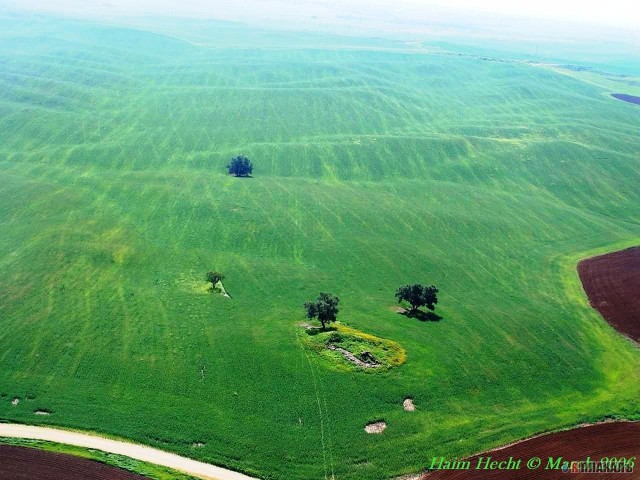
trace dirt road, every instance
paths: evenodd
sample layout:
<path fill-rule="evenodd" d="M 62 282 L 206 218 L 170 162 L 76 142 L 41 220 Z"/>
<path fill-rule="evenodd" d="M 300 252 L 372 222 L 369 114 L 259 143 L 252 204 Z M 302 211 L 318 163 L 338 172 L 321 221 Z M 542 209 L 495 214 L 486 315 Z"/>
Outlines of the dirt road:
<path fill-rule="evenodd" d="M 42 440 L 94 449 L 125 456 L 135 459 L 171 468 L 205 480 L 256 480 L 255 478 L 236 472 L 153 448 L 123 441 L 108 439 L 95 435 L 51 428 L 14 424 L 0 424 L 0 437 L 7 437 Z"/>

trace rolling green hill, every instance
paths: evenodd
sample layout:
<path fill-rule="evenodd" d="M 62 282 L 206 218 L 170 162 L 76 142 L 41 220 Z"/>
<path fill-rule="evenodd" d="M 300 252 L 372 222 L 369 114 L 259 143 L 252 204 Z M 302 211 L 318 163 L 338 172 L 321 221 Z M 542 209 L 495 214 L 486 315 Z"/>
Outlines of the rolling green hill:
<path fill-rule="evenodd" d="M 243 29 L 221 27 L 220 41 L 205 46 L 147 31 L 61 20 L 7 16 L 0 23 L 0 419 L 94 430 L 128 438 L 270 479 L 380 479 L 422 469 L 432 455 L 462 456 L 545 430 L 614 415 L 637 418 L 640 411 L 640 354 L 591 310 L 576 279 L 574 264 L 586 252 L 640 241 L 639 108 L 613 99 L 600 88 L 541 68 L 465 55 L 418 53 L 376 41 L 371 48 L 340 47 L 341 39 L 300 36 L 300 48 L 271 44 L 254 31 L 255 49 L 233 43 Z M 327 290 L 340 296 L 342 323 L 401 344 L 409 357 L 404 365 L 381 373 L 337 371 L 305 346 L 302 303 Z M 395 287 L 418 280 L 440 287 L 439 322 L 420 323 L 393 312 Z M 224 171 L 230 157 L 244 153 L 254 161 L 254 179 L 234 179 Z M 206 270 L 224 271 L 231 299 L 202 291 Z M 383 418 L 389 426 L 382 435 L 366 435 L 364 424 Z M 412 396 L 418 410 L 403 412 L 402 400 Z M 49 409 L 51 416 L 34 416 L 36 409 Z"/>

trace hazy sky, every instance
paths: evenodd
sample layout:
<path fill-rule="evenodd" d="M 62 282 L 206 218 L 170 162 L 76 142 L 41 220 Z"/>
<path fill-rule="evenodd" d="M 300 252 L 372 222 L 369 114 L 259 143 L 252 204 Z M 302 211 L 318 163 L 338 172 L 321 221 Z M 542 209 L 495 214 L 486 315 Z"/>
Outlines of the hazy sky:
<path fill-rule="evenodd" d="M 537 45 L 541 44 L 586 45 L 596 46 L 607 42 L 610 46 L 609 51 L 618 51 L 636 57 L 640 50 L 640 5 L 640 0 L 175 0 L 0 0 L 0 14 L 6 7 L 10 10 L 28 10 L 90 18 L 108 19 L 141 28 L 158 29 L 158 20 L 150 17 L 182 17 L 200 19 L 215 19 L 238 22 L 261 28 L 317 32 L 352 36 L 375 37 L 405 41 L 486 41 L 499 42 L 501 48 L 516 41 Z M 182 32 L 169 31 L 177 22 L 165 22 L 162 32 L 175 35 Z"/>
<path fill-rule="evenodd" d="M 163 14 L 191 16 L 195 15 L 216 18 L 235 18 L 244 14 L 254 16 L 262 14 L 271 18 L 281 16 L 306 16 L 325 15 L 330 11 L 338 15 L 343 14 L 353 15 L 360 13 L 367 18 L 377 13 L 383 16 L 393 15 L 402 16 L 411 13 L 428 12 L 433 8 L 461 9 L 470 13 L 477 12 L 559 20 L 640 28 L 640 0 L 634 0 L 358 0 L 134 0 L 0 0 L 0 5 L 16 9 L 22 8 L 82 14 L 92 12 L 118 14 Z"/>
<path fill-rule="evenodd" d="M 563 20 L 569 20 L 582 23 L 588 23 L 629 26 L 634 25 L 640 27 L 640 1 L 634 0 L 500 0 L 402 0 L 416 4 L 428 4 L 453 7 L 512 15 Z"/>

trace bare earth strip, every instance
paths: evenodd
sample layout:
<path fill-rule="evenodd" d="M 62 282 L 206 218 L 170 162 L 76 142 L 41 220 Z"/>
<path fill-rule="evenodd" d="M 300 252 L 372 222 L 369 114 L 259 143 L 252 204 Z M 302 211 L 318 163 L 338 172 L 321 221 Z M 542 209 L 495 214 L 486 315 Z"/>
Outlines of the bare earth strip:
<path fill-rule="evenodd" d="M 236 472 L 153 448 L 124 441 L 109 439 L 94 435 L 50 428 L 15 424 L 0 424 L 0 437 L 6 437 L 42 440 L 99 450 L 109 453 L 117 454 L 177 470 L 204 480 L 256 480 L 255 478 Z"/>
<path fill-rule="evenodd" d="M 619 331 L 630 338 L 640 343 L 640 247 L 634 247 L 624 250 L 586 259 L 580 262 L 578 266 L 578 272 L 584 288 L 592 306 L 599 311 L 604 318 Z"/>
<path fill-rule="evenodd" d="M 613 480 L 634 480 L 639 478 L 637 460 L 640 453 L 640 422 L 619 421 L 589 425 L 567 430 L 540 435 L 467 458 L 470 463 L 469 469 L 457 470 L 439 470 L 416 477 L 416 480 Z M 566 473 L 553 468 L 547 469 L 549 458 L 557 459 L 559 456 L 568 461 L 585 461 L 588 457 L 593 461 L 598 461 L 603 458 L 634 459 L 633 473 Z M 510 470 L 489 470 L 482 468 L 489 456 L 492 461 L 505 462 L 505 468 L 511 457 L 514 461 L 522 460 L 521 465 Z M 539 467 L 529 468 L 526 463 L 533 458 L 541 459 Z M 484 464 L 479 464 L 480 458 L 486 460 Z M 433 468 L 439 468 L 437 459 Z"/>
<path fill-rule="evenodd" d="M 95 461 L 71 455 L 18 446 L 0 445 L 0 480 L 138 480 L 150 480 L 149 477 L 139 475 Z"/>

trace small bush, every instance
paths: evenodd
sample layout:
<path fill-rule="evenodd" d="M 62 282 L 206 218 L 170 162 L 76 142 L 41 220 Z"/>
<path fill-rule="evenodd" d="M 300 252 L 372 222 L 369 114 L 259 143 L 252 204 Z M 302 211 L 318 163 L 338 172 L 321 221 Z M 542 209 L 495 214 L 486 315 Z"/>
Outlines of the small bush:
<path fill-rule="evenodd" d="M 224 279 L 224 275 L 219 272 L 215 272 L 209 271 L 206 275 L 206 280 L 212 284 L 212 286 L 214 286 L 219 282 L 220 282 Z"/>
<path fill-rule="evenodd" d="M 237 177 L 248 177 L 252 175 L 253 167 L 251 160 L 244 156 L 240 155 L 232 159 L 227 167 L 229 173 Z"/>

